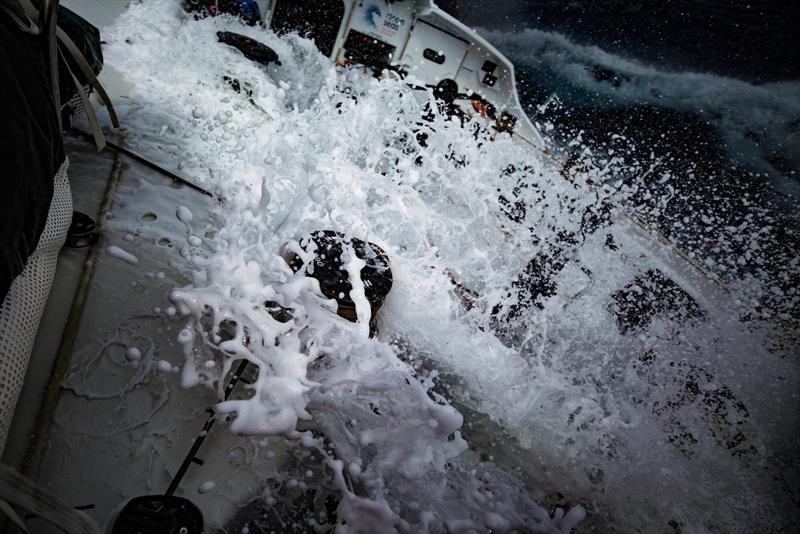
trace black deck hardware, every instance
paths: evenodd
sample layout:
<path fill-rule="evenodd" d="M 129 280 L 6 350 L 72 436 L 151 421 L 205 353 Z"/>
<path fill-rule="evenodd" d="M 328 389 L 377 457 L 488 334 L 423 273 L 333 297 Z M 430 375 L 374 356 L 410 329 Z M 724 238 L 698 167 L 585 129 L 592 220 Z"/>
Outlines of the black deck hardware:
<path fill-rule="evenodd" d="M 73 211 L 71 224 L 68 230 L 65 246 L 71 248 L 84 248 L 93 245 L 97 240 L 99 236 L 98 226 L 92 218 L 86 214 L 81 212 Z"/>
<path fill-rule="evenodd" d="M 218 31 L 217 35 L 219 42 L 226 44 L 238 50 L 248 59 L 265 66 L 272 64 L 281 66 L 278 54 L 268 46 L 252 38 L 236 33 L 224 31 Z"/>
<path fill-rule="evenodd" d="M 299 244 L 304 250 L 313 248 L 318 252 L 312 261 L 313 267 L 309 276 L 319 280 L 321 292 L 327 297 L 337 301 L 339 315 L 351 321 L 357 321 L 355 302 L 348 296 L 352 288 L 347 271 L 342 269 L 341 256 L 345 246 L 352 246 L 357 258 L 366 261 L 366 266 L 360 271 L 365 291 L 365 295 L 371 306 L 371 315 L 373 320 L 392 287 L 393 279 L 388 257 L 384 250 L 374 243 L 368 242 L 330 230 L 315 231 L 302 239 Z M 293 254 L 289 259 L 289 265 L 296 272 L 306 267 L 299 256 Z"/>
<path fill-rule="evenodd" d="M 111 534 L 201 534 L 203 530 L 203 519 L 202 514 L 198 507 L 186 498 L 164 495 L 154 495 L 134 498 L 122 509 L 115 522 Z"/>

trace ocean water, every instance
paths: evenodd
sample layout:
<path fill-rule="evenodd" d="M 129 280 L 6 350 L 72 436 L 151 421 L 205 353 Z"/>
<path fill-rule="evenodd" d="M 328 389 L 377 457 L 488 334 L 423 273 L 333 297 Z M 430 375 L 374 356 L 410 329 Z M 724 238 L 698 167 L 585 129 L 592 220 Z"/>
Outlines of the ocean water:
<path fill-rule="evenodd" d="M 629 205 L 670 240 L 693 254 L 700 254 L 728 283 L 741 287 L 757 276 L 772 280 L 777 298 L 768 297 L 770 313 L 783 316 L 795 326 L 800 311 L 795 300 L 780 297 L 800 283 L 792 266 L 800 251 L 800 71 L 794 58 L 800 53 L 796 21 L 800 16 L 800 5 L 793 2 L 714 2 L 697 0 L 674 2 L 570 2 L 506 0 L 490 4 L 466 0 L 442 4 L 467 24 L 474 25 L 515 63 L 523 106 L 547 136 L 554 150 L 599 162 L 610 178 L 632 183 L 637 189 Z M 761 232 L 759 259 L 740 245 Z"/>
<path fill-rule="evenodd" d="M 800 69 L 794 59 L 799 52 L 797 20 L 799 7 L 792 1 L 676 0 L 663 2 L 608 0 L 597 2 L 582 0 L 563 2 L 556 0 L 499 0 L 490 4 L 477 0 L 444 0 L 438 4 L 471 26 L 509 31 L 536 29 L 561 34 L 577 44 L 592 45 L 617 56 L 634 59 L 674 71 L 706 72 L 758 83 L 798 80 Z"/>
<path fill-rule="evenodd" d="M 211 221 L 195 221 L 188 209 L 175 207 L 189 234 L 173 265 L 193 282 L 168 295 L 179 313 L 183 387 L 215 387 L 242 358 L 259 369 L 248 395 L 216 406 L 234 417 L 230 431 L 279 439 L 319 459 L 304 484 L 334 501 L 335 516 L 293 510 L 287 531 L 388 532 L 714 532 L 789 531 L 800 519 L 798 504 L 798 260 L 791 149 L 779 143 L 797 103 L 795 82 L 735 79 L 731 74 L 672 70 L 579 41 L 552 28 L 506 28 L 500 22 L 483 30 L 518 65 L 527 105 L 558 157 L 553 161 L 509 138 L 461 126 L 438 114 L 429 125 L 419 121 L 425 105 L 400 80 L 376 80 L 358 69 L 336 69 L 302 36 L 282 37 L 225 17 L 195 21 L 170 0 L 149 0 L 132 6 L 106 34 L 106 60 L 132 83 L 129 103 L 120 109 L 128 146 L 173 168 L 214 194 L 218 203 Z M 379 244 L 390 257 L 395 285 L 377 318 L 379 335 L 370 339 L 366 325 L 341 320 L 311 278 L 294 274 L 282 257 L 312 232 L 329 228 Z M 273 47 L 283 65 L 260 68 L 216 40 L 217 30 L 241 32 Z M 257 455 L 252 465 L 268 493 L 256 493 L 248 506 L 273 506 L 298 485 L 292 468 L 261 473 Z M 766 142 L 754 143 L 746 128 L 760 128 L 786 165 L 762 156 Z M 266 313 L 264 302 L 277 303 L 292 315 L 285 323 Z M 349 274 L 360 264 L 347 249 L 340 259 Z M 243 531 L 232 518 L 211 525 L 220 531 Z M 352 275 L 353 301 L 363 301 L 363 283 Z M 248 532 L 268 532 L 277 526 L 247 523 Z"/>
<path fill-rule="evenodd" d="M 784 270 L 800 252 L 799 174 L 800 158 L 800 81 L 778 81 L 758 84 L 717 74 L 668 70 L 609 53 L 597 47 L 577 44 L 561 34 L 528 28 L 520 32 L 486 31 L 486 35 L 516 62 L 521 79 L 520 87 L 529 113 L 549 135 L 555 147 L 565 153 L 591 153 L 590 159 L 603 162 L 613 177 L 636 184 L 639 189 L 633 204 L 671 240 L 722 265 L 721 275 L 733 281 L 764 267 L 771 271 L 768 276 L 789 291 L 798 279 Z M 742 249 L 735 244 L 747 234 L 763 230 L 771 234 L 763 242 L 761 266 L 740 263 Z M 775 312 L 797 316 L 798 310 L 792 303 L 776 304 Z M 647 214 L 654 198 L 671 199 L 657 214 Z M 703 244 L 722 241 L 731 245 L 723 251 Z"/>
<path fill-rule="evenodd" d="M 795 22 L 800 16 L 800 6 L 793 2 L 726 2 L 697 0 L 673 2 L 575 2 L 503 0 L 489 4 L 472 0 L 442 2 L 443 7 L 468 24 L 477 27 L 514 62 L 517 69 L 521 99 L 529 114 L 554 127 L 553 136 L 563 146 L 579 134 L 594 148 L 610 143 L 613 136 L 626 136 L 633 145 L 645 146 L 662 160 L 676 160 L 699 167 L 701 182 L 741 189 L 755 190 L 771 198 L 771 204 L 796 224 L 797 203 L 800 193 L 800 70 L 794 58 L 800 54 L 800 34 Z"/>
<path fill-rule="evenodd" d="M 787 330 L 797 332 L 799 311 L 794 295 L 799 282 L 796 265 L 800 250 L 800 72 L 796 58 L 800 52 L 800 6 L 795 2 L 739 2 L 692 0 L 667 2 L 513 1 L 486 2 L 461 0 L 441 3 L 448 11 L 477 29 L 510 58 L 517 68 L 519 93 L 524 106 L 557 151 L 593 161 L 606 171 L 606 180 L 620 180 L 637 188 L 627 204 L 670 240 L 699 258 L 741 295 L 749 294 L 754 279 L 770 280 L 771 296 L 760 294 L 761 310 L 785 321 Z M 669 522 L 669 528 L 653 523 L 641 531 L 686 531 L 684 527 Z M 796 518 L 798 503 L 796 490 L 789 490 L 793 504 L 783 512 Z M 798 483 L 796 470 L 789 476 L 793 481 L 775 495 Z M 714 526 L 706 524 L 700 531 L 715 531 Z M 796 428 L 786 436 L 797 441 Z M 786 355 L 797 360 L 796 348 Z M 732 530 L 746 530 L 744 521 Z M 757 520 L 750 528 L 765 527 Z"/>

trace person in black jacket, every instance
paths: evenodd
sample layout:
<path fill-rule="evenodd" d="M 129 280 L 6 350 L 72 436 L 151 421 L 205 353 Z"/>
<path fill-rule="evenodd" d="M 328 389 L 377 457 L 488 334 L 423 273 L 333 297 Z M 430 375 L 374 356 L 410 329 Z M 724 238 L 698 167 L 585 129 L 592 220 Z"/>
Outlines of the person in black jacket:
<path fill-rule="evenodd" d="M 6 2 L 0 13 L 0 142 L 0 299 L 0 440 L 0 453 L 3 449 L 25 373 L 38 326 L 53 280 L 57 256 L 66 236 L 72 214 L 72 202 L 66 171 L 68 164 L 62 140 L 54 84 L 50 45 L 46 36 L 25 28 L 22 15 L 16 16 L 13 5 Z"/>

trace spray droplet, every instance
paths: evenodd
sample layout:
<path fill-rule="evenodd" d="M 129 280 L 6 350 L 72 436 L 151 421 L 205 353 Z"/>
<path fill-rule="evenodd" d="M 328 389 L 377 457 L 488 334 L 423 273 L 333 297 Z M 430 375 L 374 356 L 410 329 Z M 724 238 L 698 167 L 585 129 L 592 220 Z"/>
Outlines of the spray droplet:
<path fill-rule="evenodd" d="M 198 486 L 198 493 L 203 494 L 207 493 L 211 491 L 215 488 L 215 484 L 214 481 L 208 481 L 204 482 Z"/>
<path fill-rule="evenodd" d="M 184 206 L 179 205 L 176 210 L 176 215 L 179 220 L 184 223 L 187 224 L 191 222 L 193 218 L 193 215 L 190 209 Z"/>
<path fill-rule="evenodd" d="M 140 359 L 141 357 L 141 353 L 139 349 L 135 347 L 129 347 L 127 350 L 126 354 L 126 358 L 130 361 L 135 361 Z"/>

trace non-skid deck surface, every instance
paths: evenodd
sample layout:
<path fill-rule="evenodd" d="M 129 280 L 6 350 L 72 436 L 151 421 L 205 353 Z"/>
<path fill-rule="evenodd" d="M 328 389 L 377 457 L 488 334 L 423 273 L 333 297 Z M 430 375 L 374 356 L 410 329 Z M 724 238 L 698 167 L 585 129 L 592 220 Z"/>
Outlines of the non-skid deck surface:
<path fill-rule="evenodd" d="M 183 359 L 176 338 L 186 321 L 175 314 L 167 298 L 171 289 L 188 283 L 177 274 L 181 251 L 190 232 L 201 237 L 214 228 L 207 226 L 212 199 L 123 157 L 121 174 L 109 213 L 107 231 L 103 236 L 70 365 L 47 440 L 39 481 L 53 489 L 73 506 L 93 506 L 88 511 L 102 526 L 129 497 L 164 492 L 207 417 L 206 409 L 215 403 L 215 394 L 204 388 L 180 390 L 180 375 L 176 371 Z M 198 504 L 211 525 L 218 524 L 259 491 L 249 464 L 258 449 L 260 471 L 273 469 L 273 463 L 265 460 L 269 448 L 279 460 L 281 449 L 231 435 L 223 425 L 218 425 L 209 435 L 200 454 L 204 465 L 192 465 L 179 491 Z M 82 157 L 89 146 L 71 145 L 71 152 L 76 164 L 70 177 L 79 183 L 87 172 L 96 172 L 96 164 Z M 194 214 L 191 230 L 175 217 L 177 206 L 187 206 Z M 137 258 L 135 265 L 123 260 L 109 248 L 116 246 Z M 135 347 L 142 357 L 133 364 L 127 351 Z M 213 480 L 215 488 L 200 495 L 200 485 Z M 33 525 L 37 532 L 46 532 L 44 525 Z"/>

